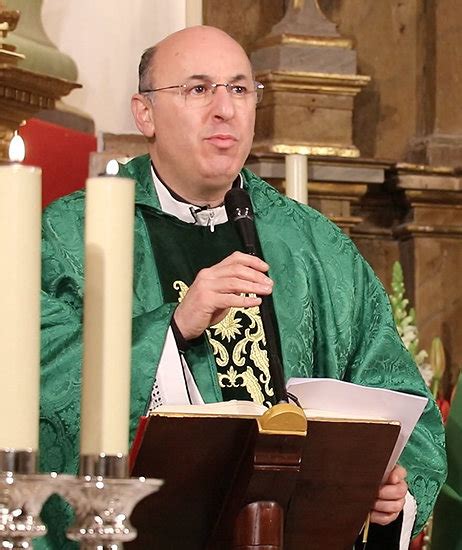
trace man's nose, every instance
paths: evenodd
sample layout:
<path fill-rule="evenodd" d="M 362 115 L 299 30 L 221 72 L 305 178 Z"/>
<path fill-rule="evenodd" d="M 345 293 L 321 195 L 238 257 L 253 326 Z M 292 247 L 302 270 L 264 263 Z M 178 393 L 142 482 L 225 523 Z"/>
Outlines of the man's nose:
<path fill-rule="evenodd" d="M 212 101 L 213 116 L 220 118 L 224 120 L 227 120 L 233 117 L 235 112 L 235 105 L 233 99 L 227 89 L 225 85 L 220 85 L 215 88 Z"/>

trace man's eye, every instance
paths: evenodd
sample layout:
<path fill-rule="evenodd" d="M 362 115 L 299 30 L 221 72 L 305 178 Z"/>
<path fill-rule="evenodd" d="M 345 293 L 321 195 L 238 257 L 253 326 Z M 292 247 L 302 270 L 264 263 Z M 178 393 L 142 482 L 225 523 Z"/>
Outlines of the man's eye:
<path fill-rule="evenodd" d="M 231 88 L 232 94 L 237 96 L 244 95 L 247 93 L 247 89 L 245 86 L 239 85 L 233 85 Z"/>
<path fill-rule="evenodd" d="M 192 95 L 194 96 L 201 95 L 205 95 L 207 92 L 207 86 L 204 84 L 197 84 L 191 86 L 187 88 L 187 91 L 188 95 Z"/>

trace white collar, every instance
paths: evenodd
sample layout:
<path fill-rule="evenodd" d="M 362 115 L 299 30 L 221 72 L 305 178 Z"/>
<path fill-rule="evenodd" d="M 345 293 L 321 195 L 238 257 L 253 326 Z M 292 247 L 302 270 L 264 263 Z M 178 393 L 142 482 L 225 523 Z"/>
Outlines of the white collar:
<path fill-rule="evenodd" d="M 151 172 L 154 184 L 162 211 L 174 216 L 187 223 L 203 226 L 209 226 L 211 231 L 214 232 L 214 226 L 225 223 L 228 219 L 224 205 L 221 205 L 213 208 L 205 207 L 202 208 L 192 204 L 180 201 L 173 197 L 169 190 L 157 175 L 151 163 Z M 243 179 L 241 174 L 239 174 L 239 186 L 243 187 Z"/>

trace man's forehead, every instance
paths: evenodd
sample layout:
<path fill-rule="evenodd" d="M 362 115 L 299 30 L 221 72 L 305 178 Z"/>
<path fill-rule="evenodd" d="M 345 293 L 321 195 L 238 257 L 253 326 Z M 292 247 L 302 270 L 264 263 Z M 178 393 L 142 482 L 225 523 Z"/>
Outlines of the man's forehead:
<path fill-rule="evenodd" d="M 200 73 L 194 73 L 186 76 L 186 80 L 197 81 L 209 81 L 211 82 L 216 80 L 222 78 L 222 75 L 216 75 L 205 72 Z M 251 79 L 251 74 L 238 73 L 236 74 L 231 74 L 228 76 L 224 76 L 226 82 L 236 82 L 245 81 Z"/>

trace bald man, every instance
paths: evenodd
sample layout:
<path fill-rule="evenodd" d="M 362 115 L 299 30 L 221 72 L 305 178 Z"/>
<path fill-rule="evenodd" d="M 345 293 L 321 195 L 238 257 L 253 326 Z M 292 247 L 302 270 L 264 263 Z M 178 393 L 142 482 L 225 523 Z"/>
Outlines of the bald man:
<path fill-rule="evenodd" d="M 139 69 L 139 91 L 132 97 L 132 109 L 137 127 L 147 140 L 149 155 L 135 158 L 122 168 L 120 174 L 136 179 L 135 246 L 132 371 L 131 438 L 140 416 L 160 403 L 201 403 L 239 398 L 271 406 L 274 402 L 274 388 L 268 365 L 267 344 L 260 317 L 261 296 L 268 296 L 274 308 L 278 350 L 285 377 L 328 377 L 430 397 L 427 389 L 395 329 L 386 293 L 351 241 L 338 228 L 313 209 L 288 199 L 243 167 L 252 145 L 256 107 L 264 87 L 255 81 L 250 63 L 243 49 L 227 34 L 212 27 L 195 27 L 176 32 L 143 54 Z M 43 220 L 42 427 L 42 469 L 77 472 L 79 427 L 78 413 L 82 323 L 84 192 L 77 192 L 49 206 Z M 441 419 L 432 398 L 390 477 L 380 489 L 370 516 L 373 522 L 384 526 L 396 521 L 407 501 L 418 505 L 414 531 L 418 532 L 427 518 L 445 475 L 444 440 Z M 262 259 L 246 253 L 233 223 L 228 220 L 223 204 L 225 193 L 235 186 L 247 191 L 252 202 Z M 48 540 L 58 540 L 61 548 L 67 547 L 58 525 Z"/>

